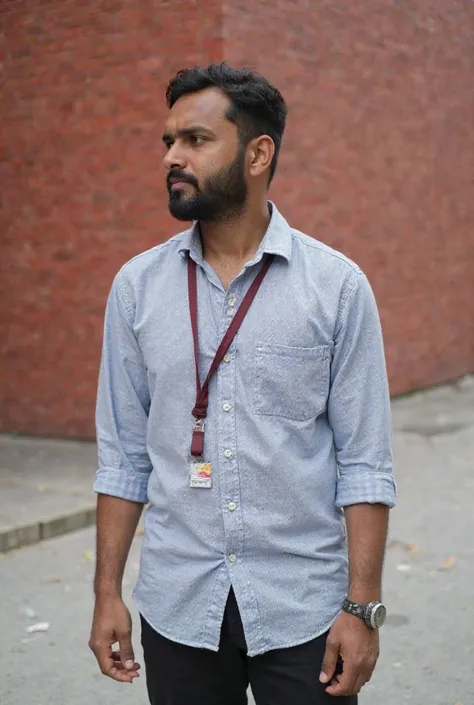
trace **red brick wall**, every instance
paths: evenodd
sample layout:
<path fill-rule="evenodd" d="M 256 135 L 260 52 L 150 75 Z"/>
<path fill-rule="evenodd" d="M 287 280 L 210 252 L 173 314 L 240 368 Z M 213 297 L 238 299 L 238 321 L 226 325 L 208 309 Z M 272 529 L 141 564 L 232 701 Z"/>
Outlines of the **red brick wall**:
<path fill-rule="evenodd" d="M 80 437 L 93 435 L 93 415 L 105 298 L 114 274 L 126 259 L 168 237 L 176 227 L 167 215 L 163 185 L 161 134 L 165 114 L 164 91 L 167 80 L 178 68 L 200 61 L 214 61 L 222 58 L 222 11 L 218 0 L 206 0 L 206 11 L 193 0 L 143 0 L 129 1 L 1 0 L 0 9 L 6 52 L 4 64 L 5 83 L 0 108 L 0 193 L 1 203 L 0 314 L 3 333 L 0 340 L 1 398 L 0 427 L 4 430 Z"/>
<path fill-rule="evenodd" d="M 273 197 L 297 227 L 353 257 L 367 273 L 376 292 L 384 328 L 392 394 L 396 394 L 448 380 L 474 370 L 474 82 L 473 78 L 474 2 L 422 0 L 331 2 L 324 0 L 260 3 L 249 0 L 225 1 L 224 20 L 225 53 L 231 63 L 248 62 L 258 67 L 281 87 L 291 107 L 288 132 Z"/>
<path fill-rule="evenodd" d="M 165 114 L 163 92 L 166 81 L 178 67 L 225 57 L 232 63 L 254 65 L 279 85 L 290 103 L 289 127 L 272 197 L 294 225 L 352 256 L 366 271 L 374 287 L 383 320 L 392 393 L 396 394 L 474 372 L 474 333 L 472 295 L 474 287 L 474 91 L 472 55 L 474 36 L 474 5 L 460 0 L 400 0 L 384 3 L 373 0 L 358 3 L 294 0 L 256 3 L 251 0 L 80 2 L 3 0 L 0 9 L 6 43 L 5 76 L 0 125 L 1 233 L 1 321 L 6 333 L 0 341 L 2 369 L 0 426 L 5 430 L 72 436 L 91 436 L 104 302 L 113 274 L 128 257 L 164 239 L 178 228 L 167 215 L 161 167 L 160 131 Z"/>

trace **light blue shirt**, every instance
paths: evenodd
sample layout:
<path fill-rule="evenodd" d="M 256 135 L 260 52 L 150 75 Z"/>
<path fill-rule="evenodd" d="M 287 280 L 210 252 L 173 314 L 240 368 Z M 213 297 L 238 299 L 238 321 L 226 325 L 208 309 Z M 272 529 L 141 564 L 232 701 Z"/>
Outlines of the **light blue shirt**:
<path fill-rule="evenodd" d="M 115 278 L 107 304 L 96 418 L 99 461 L 95 491 L 148 504 L 139 578 L 134 594 L 138 608 L 154 629 L 170 640 L 217 651 L 225 603 L 232 584 L 238 602 L 250 656 L 308 641 L 327 631 L 339 613 L 348 583 L 348 560 L 342 507 L 359 503 L 395 504 L 395 485 L 392 473 L 390 404 L 380 322 L 373 294 L 365 275 L 345 256 L 291 228 L 273 205 L 271 222 L 257 253 L 226 290 L 203 256 L 197 225 L 127 262 Z M 194 359 L 187 286 L 187 256 L 197 262 L 200 361 L 200 375 L 203 382 L 225 330 L 259 269 L 264 252 L 275 254 L 274 261 L 237 335 L 210 384 L 204 456 L 213 466 L 213 489 L 199 489 L 188 487 L 189 458 L 196 390 Z"/>

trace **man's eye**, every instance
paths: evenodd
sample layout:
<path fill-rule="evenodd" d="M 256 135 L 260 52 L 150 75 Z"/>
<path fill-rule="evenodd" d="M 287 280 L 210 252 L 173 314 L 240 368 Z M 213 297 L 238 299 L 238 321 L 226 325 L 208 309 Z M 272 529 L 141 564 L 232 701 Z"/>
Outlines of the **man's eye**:
<path fill-rule="evenodd" d="M 194 146 L 201 146 L 204 142 L 205 141 L 203 137 L 195 135 L 191 135 L 193 136 L 190 136 L 190 143 Z"/>

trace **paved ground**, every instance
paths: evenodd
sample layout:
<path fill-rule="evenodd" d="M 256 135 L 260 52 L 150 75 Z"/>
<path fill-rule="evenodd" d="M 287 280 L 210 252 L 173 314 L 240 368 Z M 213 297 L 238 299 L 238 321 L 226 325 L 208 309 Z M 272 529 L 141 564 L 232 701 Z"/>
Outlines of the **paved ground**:
<path fill-rule="evenodd" d="M 361 705 L 474 705 L 474 590 L 474 517 L 472 500 L 474 485 L 474 386 L 472 379 L 393 403 L 396 470 L 400 496 L 398 508 L 393 512 L 385 575 L 385 596 L 391 616 L 383 631 L 382 654 L 375 677 L 360 699 Z M 131 686 L 119 685 L 99 676 L 87 646 L 92 605 L 91 586 L 93 567 L 94 531 L 90 528 L 4 554 L 0 561 L 0 661 L 2 665 L 0 705 L 146 705 L 144 682 Z M 137 574 L 140 537 L 136 537 L 126 574 L 127 600 Z M 48 632 L 28 635 L 25 628 L 42 620 L 51 623 Z M 2 488 L 1 505 L 6 505 Z"/>
<path fill-rule="evenodd" d="M 0 434 L 0 552 L 48 538 L 91 525 L 95 519 L 95 500 L 91 488 L 97 461 L 96 443 L 25 438 Z"/>

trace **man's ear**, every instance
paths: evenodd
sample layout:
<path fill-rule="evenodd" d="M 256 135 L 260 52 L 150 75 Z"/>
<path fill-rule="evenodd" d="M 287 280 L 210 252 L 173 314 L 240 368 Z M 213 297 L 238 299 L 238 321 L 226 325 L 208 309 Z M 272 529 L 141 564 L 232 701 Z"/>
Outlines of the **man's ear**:
<path fill-rule="evenodd" d="M 248 146 L 249 170 L 250 176 L 257 177 L 269 170 L 275 153 L 275 145 L 270 136 L 262 135 L 250 142 Z"/>

